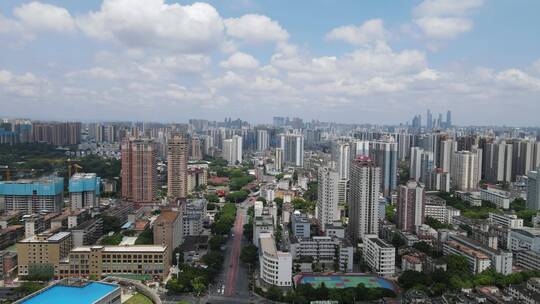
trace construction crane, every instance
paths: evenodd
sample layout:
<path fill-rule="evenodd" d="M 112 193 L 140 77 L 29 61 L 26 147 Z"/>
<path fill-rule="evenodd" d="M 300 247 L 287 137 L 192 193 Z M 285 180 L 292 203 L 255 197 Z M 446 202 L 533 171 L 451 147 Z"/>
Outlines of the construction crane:
<path fill-rule="evenodd" d="M 68 177 L 69 179 L 72 175 L 72 171 L 74 172 L 73 174 L 79 173 L 77 172 L 82 169 L 84 168 L 78 164 L 76 160 L 67 159 L 68 165 Z"/>
<path fill-rule="evenodd" d="M 7 181 L 11 181 L 12 173 L 26 172 L 27 173 L 34 173 L 35 171 L 34 169 L 30 169 L 14 168 L 10 167 L 6 165 L 2 165 L 4 166 L 0 166 L 0 170 L 1 176 L 4 178 L 1 180 Z"/>

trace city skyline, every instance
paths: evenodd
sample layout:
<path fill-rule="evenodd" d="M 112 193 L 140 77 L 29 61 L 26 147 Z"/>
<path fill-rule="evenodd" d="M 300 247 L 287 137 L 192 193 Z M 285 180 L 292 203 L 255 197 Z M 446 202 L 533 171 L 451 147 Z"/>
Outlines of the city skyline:
<path fill-rule="evenodd" d="M 538 126 L 540 79 L 540 42 L 534 38 L 539 21 L 534 18 L 540 3 L 531 0 L 510 4 L 499 1 L 467 0 L 430 0 L 399 3 L 344 1 L 338 6 L 322 1 L 309 2 L 310 11 L 306 12 L 307 1 L 265 3 L 247 0 L 195 3 L 157 0 L 145 1 L 106 0 L 81 3 L 61 0 L 33 2 L 17 0 L 0 3 L 0 40 L 6 47 L 0 51 L 0 101 L 3 115 L 56 120 L 98 120 L 187 121 L 191 116 L 219 121 L 223 116 L 242 117 L 259 123 L 266 122 L 273 116 L 298 116 L 308 120 L 337 121 L 350 123 L 394 124 L 406 121 L 430 108 L 434 113 L 454 112 L 453 122 L 457 125 L 489 125 Z"/>

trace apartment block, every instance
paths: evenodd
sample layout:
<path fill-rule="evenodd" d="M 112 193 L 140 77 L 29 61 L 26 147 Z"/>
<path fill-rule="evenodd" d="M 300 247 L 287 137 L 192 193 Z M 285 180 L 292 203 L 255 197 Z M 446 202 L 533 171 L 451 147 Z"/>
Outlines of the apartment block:
<path fill-rule="evenodd" d="M 395 247 L 378 238 L 378 235 L 371 235 L 364 235 L 363 240 L 363 247 L 362 256 L 364 260 L 369 266 L 371 270 L 381 276 L 388 277 L 395 275 L 395 259 L 396 251 Z"/>

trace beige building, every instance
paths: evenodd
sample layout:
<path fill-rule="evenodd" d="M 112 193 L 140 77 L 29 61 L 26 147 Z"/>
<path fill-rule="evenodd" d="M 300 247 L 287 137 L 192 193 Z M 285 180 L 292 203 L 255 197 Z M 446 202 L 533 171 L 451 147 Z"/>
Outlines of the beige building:
<path fill-rule="evenodd" d="M 452 185 L 456 190 L 467 191 L 473 191 L 477 189 L 480 178 L 480 174 L 481 166 L 479 158 L 479 154 L 475 152 L 463 151 L 459 151 L 452 154 L 451 167 L 451 181 Z"/>
<path fill-rule="evenodd" d="M 174 134 L 168 143 L 168 196 L 171 198 L 185 198 L 187 195 L 187 164 L 189 151 L 188 148 L 188 141 L 183 134 L 179 133 L 180 134 Z"/>
<path fill-rule="evenodd" d="M 67 257 L 72 247 L 72 236 L 70 232 L 60 232 L 55 234 L 45 233 L 39 234 L 25 239 L 18 242 L 16 246 L 18 257 L 18 275 L 23 276 L 37 274 L 49 273 L 51 275 L 59 275 L 58 266 L 61 260 Z"/>
<path fill-rule="evenodd" d="M 168 247 L 164 246 L 148 245 L 129 245 L 125 246 L 86 246 L 74 248 L 69 254 L 69 258 L 61 262 L 59 269 L 59 277 L 78 276 L 86 277 L 91 275 L 100 276 L 120 274 L 153 275 L 154 277 L 165 278 L 168 274 L 170 266 L 170 255 Z"/>
<path fill-rule="evenodd" d="M 171 249 L 169 253 L 172 257 L 172 252 L 176 248 L 183 243 L 183 228 L 183 211 L 184 205 L 178 210 L 162 210 L 160 214 L 154 223 L 153 234 L 154 232 L 154 244 L 164 246 Z"/>

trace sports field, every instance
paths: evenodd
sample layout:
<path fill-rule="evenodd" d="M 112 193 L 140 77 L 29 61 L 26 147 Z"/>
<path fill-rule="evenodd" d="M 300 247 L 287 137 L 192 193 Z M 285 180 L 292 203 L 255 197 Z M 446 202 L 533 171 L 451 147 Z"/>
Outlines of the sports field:
<path fill-rule="evenodd" d="M 360 283 L 364 284 L 368 288 L 375 288 L 379 287 L 396 291 L 395 285 L 386 279 L 372 275 L 355 274 L 333 275 L 315 275 L 305 274 L 296 276 L 295 279 L 296 284 L 309 284 L 315 287 L 319 287 L 323 282 L 327 288 L 344 288 L 355 287 Z"/>

